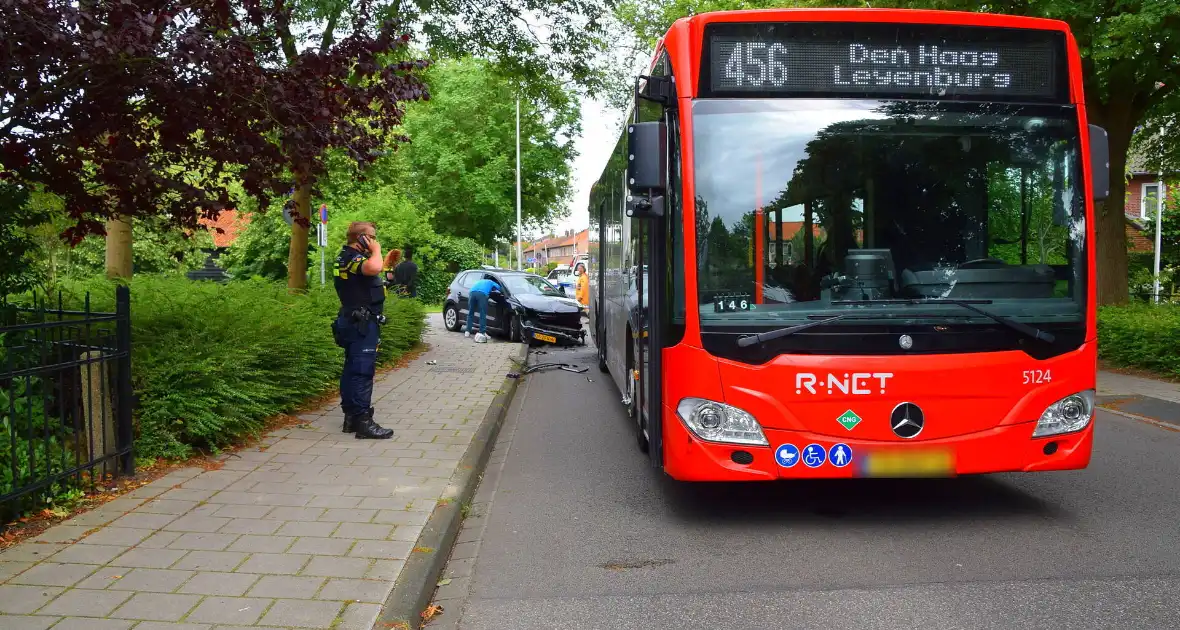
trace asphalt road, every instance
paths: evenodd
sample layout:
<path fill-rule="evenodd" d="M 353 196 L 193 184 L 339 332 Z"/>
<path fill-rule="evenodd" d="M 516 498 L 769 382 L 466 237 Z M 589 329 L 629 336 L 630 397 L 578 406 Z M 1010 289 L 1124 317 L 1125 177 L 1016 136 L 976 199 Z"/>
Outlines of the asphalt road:
<path fill-rule="evenodd" d="M 935 480 L 878 480 L 732 485 L 680 485 L 650 467 L 638 451 L 614 386 L 595 369 L 592 349 L 534 358 L 573 361 L 592 367 L 587 375 L 548 371 L 528 377 L 518 392 L 502 438 L 506 454 L 487 478 L 492 503 L 481 519 L 478 550 L 466 605 L 448 608 L 447 621 L 465 630 L 765 628 L 1151 628 L 1180 628 L 1180 433 L 1099 412 L 1094 460 L 1085 471 Z"/>

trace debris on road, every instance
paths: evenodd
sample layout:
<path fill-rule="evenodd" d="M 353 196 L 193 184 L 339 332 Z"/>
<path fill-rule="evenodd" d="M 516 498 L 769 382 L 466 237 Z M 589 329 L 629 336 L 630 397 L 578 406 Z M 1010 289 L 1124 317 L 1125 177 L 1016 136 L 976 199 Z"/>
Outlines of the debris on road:
<path fill-rule="evenodd" d="M 578 365 L 565 363 L 543 363 L 531 366 L 523 370 L 523 374 L 530 374 L 542 370 L 556 368 L 565 371 L 581 374 L 589 371 L 588 367 L 579 367 Z"/>
<path fill-rule="evenodd" d="M 540 371 L 554 368 L 573 373 L 579 374 L 583 374 L 589 371 L 588 367 L 579 366 L 575 364 L 561 363 L 554 362 L 552 363 L 544 363 L 530 366 L 519 372 L 510 372 L 506 374 L 506 378 L 513 379 L 519 379 L 521 376 L 531 374 Z M 588 382 L 594 382 L 588 378 Z"/>

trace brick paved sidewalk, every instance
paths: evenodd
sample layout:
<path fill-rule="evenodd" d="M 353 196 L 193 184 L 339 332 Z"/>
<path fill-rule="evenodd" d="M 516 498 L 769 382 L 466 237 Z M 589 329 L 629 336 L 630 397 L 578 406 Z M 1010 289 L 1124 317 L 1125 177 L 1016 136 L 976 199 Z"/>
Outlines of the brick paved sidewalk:
<path fill-rule="evenodd" d="M 406 368 L 389 373 L 375 384 L 374 399 L 378 422 L 397 431 L 392 441 L 359 440 L 340 432 L 342 416 L 336 403 L 302 417 L 310 424 L 269 434 L 261 447 L 226 456 L 222 470 L 182 469 L 99 508 L 53 527 L 41 536 L 0 553 L 0 630 L 227 630 L 241 627 L 370 629 L 430 514 L 500 387 L 520 346 L 502 341 L 480 345 L 443 329 L 440 315 L 432 315 L 425 339 L 432 349 Z"/>

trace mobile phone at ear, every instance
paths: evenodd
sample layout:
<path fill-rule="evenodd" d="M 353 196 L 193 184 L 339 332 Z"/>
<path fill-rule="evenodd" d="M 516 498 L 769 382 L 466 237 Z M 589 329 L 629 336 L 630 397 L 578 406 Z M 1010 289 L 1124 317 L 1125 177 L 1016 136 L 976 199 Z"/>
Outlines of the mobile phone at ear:
<path fill-rule="evenodd" d="M 367 236 L 362 234 L 358 237 L 358 242 L 361 246 L 367 250 L 371 247 Z"/>

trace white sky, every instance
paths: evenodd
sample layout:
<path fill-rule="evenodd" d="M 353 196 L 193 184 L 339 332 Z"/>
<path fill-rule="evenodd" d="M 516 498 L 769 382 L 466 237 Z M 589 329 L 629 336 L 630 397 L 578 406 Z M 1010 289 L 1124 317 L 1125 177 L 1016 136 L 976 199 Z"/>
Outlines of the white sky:
<path fill-rule="evenodd" d="M 616 124 L 623 112 L 609 109 L 602 101 L 584 99 L 581 105 L 582 123 L 582 135 L 574 141 L 577 154 L 572 166 L 572 182 L 574 191 L 568 216 L 554 226 L 554 231 L 560 233 L 567 229 L 580 230 L 588 228 L 588 199 L 590 188 L 596 180 L 607 161 L 615 143 Z"/>
<path fill-rule="evenodd" d="M 617 124 L 626 112 L 612 109 L 603 100 L 583 98 L 581 103 L 582 133 L 575 141 L 577 156 L 571 166 L 573 193 L 567 217 L 552 226 L 554 232 L 560 233 L 567 229 L 580 230 L 589 227 L 588 206 L 589 192 L 605 165 L 621 131 Z M 631 57 L 633 37 L 619 24 L 611 24 L 606 27 L 612 32 L 612 38 L 617 44 L 617 48 L 606 53 L 616 63 L 630 64 L 635 74 L 643 72 L 650 61 L 651 50 L 644 50 Z"/>

